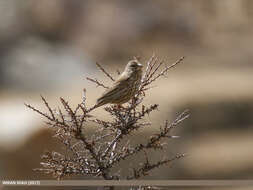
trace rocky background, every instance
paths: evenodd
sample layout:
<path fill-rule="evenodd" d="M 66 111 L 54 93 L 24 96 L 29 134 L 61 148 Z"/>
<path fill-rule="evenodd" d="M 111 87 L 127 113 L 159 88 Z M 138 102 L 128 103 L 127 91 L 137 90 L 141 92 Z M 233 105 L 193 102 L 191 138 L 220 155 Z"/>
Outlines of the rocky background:
<path fill-rule="evenodd" d="M 141 136 L 149 137 L 150 133 L 159 129 L 159 124 L 166 119 L 172 119 L 177 114 L 187 108 L 191 109 L 191 116 L 176 132 L 181 138 L 171 141 L 169 155 L 186 152 L 188 156 L 169 167 L 156 170 L 146 179 L 252 179 L 253 175 L 253 62 L 253 40 L 252 36 L 253 28 L 253 2 L 249 0 L 211 0 L 207 1 L 199 0 L 138 1 L 44 0 L 39 2 L 32 0 L 0 0 L 0 148 L 0 179 L 51 179 L 51 176 L 43 175 L 31 170 L 39 166 L 40 156 L 44 150 L 53 150 L 61 147 L 46 128 L 41 118 L 35 113 L 26 109 L 22 103 L 26 102 L 44 110 L 39 95 L 44 95 L 53 106 L 60 105 L 59 99 L 60 95 L 74 105 L 80 102 L 83 87 L 87 89 L 88 102 L 90 106 L 94 104 L 97 97 L 103 90 L 95 87 L 84 79 L 88 76 L 105 79 L 103 75 L 96 70 L 95 61 L 99 63 L 116 76 L 116 68 L 122 71 L 128 59 L 139 54 L 145 62 L 154 52 L 169 65 L 182 56 L 186 56 L 184 63 L 179 65 L 163 80 L 157 81 L 157 87 L 151 90 L 147 97 L 147 104 L 156 103 L 160 104 L 159 112 L 150 117 L 155 122 L 151 129 L 145 130 L 133 137 L 132 141 L 136 141 Z M 121 166 L 123 171 L 130 167 L 126 164 Z M 246 190 L 251 188 L 228 188 Z M 103 116 L 103 108 L 99 111 Z M 154 155 L 155 160 L 160 155 Z M 106 79 L 105 84 L 111 82 Z"/>

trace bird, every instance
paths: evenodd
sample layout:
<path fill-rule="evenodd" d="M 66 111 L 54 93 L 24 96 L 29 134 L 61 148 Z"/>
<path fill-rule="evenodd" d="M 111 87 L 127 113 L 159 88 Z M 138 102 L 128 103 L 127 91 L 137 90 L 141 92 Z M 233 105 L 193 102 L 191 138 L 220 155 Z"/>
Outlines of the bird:
<path fill-rule="evenodd" d="M 138 90 L 141 83 L 142 75 L 142 69 L 143 65 L 136 59 L 133 59 L 128 62 L 123 72 L 122 73 L 114 83 L 98 98 L 96 103 L 92 109 L 97 108 L 106 104 L 115 104 L 119 105 L 123 104 L 127 102 L 134 97 Z"/>

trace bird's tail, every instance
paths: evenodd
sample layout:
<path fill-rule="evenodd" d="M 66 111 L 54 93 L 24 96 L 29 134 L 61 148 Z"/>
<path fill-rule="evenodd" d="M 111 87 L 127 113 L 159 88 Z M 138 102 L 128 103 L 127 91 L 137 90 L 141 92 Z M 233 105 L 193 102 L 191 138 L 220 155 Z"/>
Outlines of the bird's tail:
<path fill-rule="evenodd" d="M 98 102 L 94 105 L 94 106 L 89 109 L 88 112 L 89 112 L 103 105 L 104 105 L 104 103 Z"/>
<path fill-rule="evenodd" d="M 98 104 L 95 104 L 94 106 L 88 109 L 88 113 L 89 112 L 93 110 L 98 107 L 99 107 Z"/>

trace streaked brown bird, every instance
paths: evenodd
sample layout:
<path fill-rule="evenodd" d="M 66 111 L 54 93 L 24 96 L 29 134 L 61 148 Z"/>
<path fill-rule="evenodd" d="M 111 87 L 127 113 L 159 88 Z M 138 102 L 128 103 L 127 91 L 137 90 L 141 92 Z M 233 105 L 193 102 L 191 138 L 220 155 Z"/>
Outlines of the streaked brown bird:
<path fill-rule="evenodd" d="M 123 72 L 110 88 L 105 91 L 100 98 L 97 99 L 97 103 L 95 105 L 93 109 L 109 103 L 114 104 L 120 105 L 127 102 L 128 101 L 133 98 L 137 91 L 141 83 L 142 73 L 142 65 L 138 60 L 134 59 L 134 60 L 129 61 L 125 68 Z"/>

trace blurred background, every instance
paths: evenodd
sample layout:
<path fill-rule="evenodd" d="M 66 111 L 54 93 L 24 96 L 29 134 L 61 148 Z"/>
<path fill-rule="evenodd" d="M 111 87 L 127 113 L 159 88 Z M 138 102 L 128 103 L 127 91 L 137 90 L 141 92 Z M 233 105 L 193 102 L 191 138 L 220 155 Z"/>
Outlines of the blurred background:
<path fill-rule="evenodd" d="M 147 104 L 160 103 L 159 111 L 149 118 L 154 122 L 152 129 L 142 130 L 141 134 L 132 137 L 134 142 L 140 135 L 148 137 L 155 131 L 159 130 L 159 126 L 166 119 L 173 120 L 177 114 L 187 108 L 191 110 L 191 117 L 182 124 L 174 133 L 182 138 L 171 141 L 170 148 L 164 155 L 171 156 L 177 153 L 187 153 L 188 156 L 176 162 L 170 167 L 166 167 L 155 170 L 148 179 L 252 179 L 253 175 L 253 82 L 253 22 L 253 0 L 211 0 L 207 1 L 197 0 L 118 1 L 46 0 L 41 1 L 27 0 L 23 1 L 13 0 L 0 0 L 0 7 L 0 140 L 0 179 L 52 179 L 51 176 L 36 173 L 31 169 L 39 167 L 40 155 L 46 150 L 62 149 L 56 139 L 51 138 L 52 134 L 46 127 L 41 117 L 24 106 L 24 101 L 40 109 L 45 110 L 40 99 L 40 93 L 45 97 L 54 108 L 60 105 L 59 97 L 64 97 L 73 106 L 81 101 L 83 87 L 87 89 L 87 103 L 91 107 L 103 89 L 95 88 L 85 77 L 98 78 L 109 85 L 110 81 L 96 69 L 95 62 L 99 63 L 116 77 L 116 70 L 122 71 L 128 60 L 135 56 L 141 56 L 144 63 L 155 53 L 169 65 L 182 56 L 186 56 L 184 62 L 169 72 L 168 77 L 156 82 L 156 87 L 150 91 L 147 97 Z M 123 171 L 129 168 L 129 162 L 121 166 Z M 103 109 L 100 108 L 101 117 L 105 117 Z M 161 156 L 157 154 L 153 154 L 155 159 Z M 233 188 L 243 190 L 248 188 Z"/>

